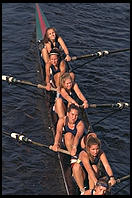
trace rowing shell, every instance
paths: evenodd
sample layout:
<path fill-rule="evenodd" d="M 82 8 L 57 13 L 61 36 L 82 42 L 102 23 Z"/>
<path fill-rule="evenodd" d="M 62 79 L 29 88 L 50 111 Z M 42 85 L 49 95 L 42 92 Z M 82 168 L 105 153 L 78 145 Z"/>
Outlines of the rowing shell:
<path fill-rule="evenodd" d="M 40 57 L 41 68 L 40 68 L 42 80 L 45 80 L 45 65 L 43 60 L 41 56 L 41 52 L 42 46 L 41 40 L 42 40 L 45 34 L 46 28 L 50 27 L 46 17 L 37 3 L 36 6 L 36 41 L 38 45 L 38 53 Z M 75 195 L 79 193 L 78 188 L 71 174 L 70 160 L 70 156 L 62 154 L 63 153 L 58 153 L 58 157 L 62 173 L 65 187 L 67 196 L 68 195 Z M 52 133 L 53 131 L 53 136 L 55 136 L 55 128 L 56 128 L 54 123 L 57 123 L 57 119 L 56 115 L 53 111 L 54 99 L 55 101 L 56 94 L 55 92 L 51 92 L 45 91 L 46 97 L 47 98 L 49 99 L 46 102 L 50 103 L 48 105 L 50 113 L 50 117 L 49 117 L 51 125 Z M 84 122 L 86 128 L 88 132 L 92 131 L 92 129 L 89 122 L 87 112 L 83 109 L 81 109 L 81 117 Z"/>
<path fill-rule="evenodd" d="M 38 2 L 36 5 L 36 41 L 38 45 L 38 53 L 40 57 L 41 69 L 40 67 L 41 75 L 42 80 L 45 80 L 45 65 L 43 60 L 41 56 L 41 41 L 43 38 L 47 27 L 48 29 L 49 25 L 49 24 L 47 20 L 45 15 L 42 12 L 41 7 L 40 9 Z M 75 189 L 72 184 L 71 180 L 68 181 L 69 177 L 70 179 L 71 174 L 69 175 L 66 174 L 66 172 L 70 172 L 68 170 L 69 167 L 66 167 L 66 165 L 69 160 L 70 163 L 70 157 L 66 155 L 66 157 L 64 154 L 60 154 L 58 151 L 58 157 L 61 169 L 62 174 L 67 195 L 74 194 L 75 194 Z M 51 125 L 52 133 L 53 131 L 53 136 L 55 136 L 55 125 L 52 123 L 55 123 L 55 119 L 56 119 L 52 111 L 52 105 L 51 103 L 54 103 L 54 99 L 56 95 L 56 93 L 52 92 L 52 93 L 45 91 L 46 97 L 48 97 L 48 99 L 49 105 L 48 103 L 50 114 L 51 116 L 49 117 Z"/>

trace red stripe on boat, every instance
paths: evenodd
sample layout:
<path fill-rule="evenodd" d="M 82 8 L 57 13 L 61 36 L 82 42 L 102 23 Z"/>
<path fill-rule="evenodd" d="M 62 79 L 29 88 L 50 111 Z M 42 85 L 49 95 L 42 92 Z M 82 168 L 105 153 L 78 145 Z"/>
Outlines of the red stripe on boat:
<path fill-rule="evenodd" d="M 37 10 L 39 18 L 40 25 L 41 29 L 41 32 L 44 38 L 44 35 L 46 31 L 46 25 L 44 21 L 43 20 L 43 19 L 40 9 L 38 5 L 36 5 Z"/>

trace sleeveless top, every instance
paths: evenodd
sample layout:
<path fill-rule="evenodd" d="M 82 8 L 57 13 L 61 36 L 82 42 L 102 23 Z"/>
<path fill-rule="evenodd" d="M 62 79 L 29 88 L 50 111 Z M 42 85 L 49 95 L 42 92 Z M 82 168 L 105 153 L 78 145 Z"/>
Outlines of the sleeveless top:
<path fill-rule="evenodd" d="M 49 41 L 51 44 L 51 50 L 56 48 L 59 49 L 60 47 L 60 43 L 58 42 L 58 38 L 56 38 L 55 41 L 55 47 L 51 41 Z"/>
<path fill-rule="evenodd" d="M 51 65 L 51 67 L 50 67 L 52 71 L 52 74 L 53 76 L 59 72 L 60 72 L 60 61 L 61 63 L 60 59 L 58 62 L 58 66 L 57 71 L 54 66 L 55 65 Z"/>
<path fill-rule="evenodd" d="M 75 123 L 74 129 L 70 129 L 68 126 L 68 121 L 66 117 L 66 123 L 64 127 L 64 131 L 63 134 L 67 134 L 65 133 L 69 132 L 71 133 L 75 136 L 77 132 L 77 125 L 80 121 L 80 119 L 78 118 Z"/>
<path fill-rule="evenodd" d="M 91 165 L 97 165 L 100 159 L 100 154 L 98 154 L 95 158 L 93 162 L 90 160 L 89 160 Z"/>
<path fill-rule="evenodd" d="M 78 97 L 76 93 L 72 87 L 70 93 L 67 92 L 69 96 L 75 100 L 78 104 L 82 104 L 83 103 Z M 60 96 L 59 96 L 62 100 L 66 107 L 68 106 L 68 102 L 60 93 Z"/>
<path fill-rule="evenodd" d="M 90 165 L 93 166 L 91 165 L 96 165 L 97 167 L 99 160 L 100 162 L 100 157 L 103 152 L 101 149 L 100 151 L 96 157 L 95 157 L 94 161 L 91 161 L 89 158 Z M 80 164 L 83 168 L 83 164 L 82 161 L 80 161 Z M 87 149 L 81 149 L 84 150 L 87 154 L 86 150 Z"/>

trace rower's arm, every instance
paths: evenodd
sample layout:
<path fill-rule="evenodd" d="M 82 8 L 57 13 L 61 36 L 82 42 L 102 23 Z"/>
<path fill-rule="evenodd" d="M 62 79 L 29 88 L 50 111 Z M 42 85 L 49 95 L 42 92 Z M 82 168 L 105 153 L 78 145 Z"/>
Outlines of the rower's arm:
<path fill-rule="evenodd" d="M 82 93 L 77 84 L 78 83 L 75 83 L 74 88 L 75 91 L 80 100 L 82 100 L 83 103 L 86 108 L 88 107 L 88 102 Z"/>
<path fill-rule="evenodd" d="M 97 179 L 91 166 L 89 161 L 87 153 L 85 151 L 81 151 L 79 157 L 79 158 L 82 162 L 85 168 L 88 173 L 88 174 L 93 181 L 96 186 L 97 180 Z"/>
<path fill-rule="evenodd" d="M 50 63 L 47 63 L 46 66 L 46 84 L 49 84 L 50 82 Z"/>
<path fill-rule="evenodd" d="M 113 185 L 117 182 L 116 181 L 114 177 L 113 172 L 110 165 L 104 152 L 103 152 L 101 156 L 100 157 L 100 158 L 107 173 L 110 178 L 110 182 L 112 186 Z"/>
<path fill-rule="evenodd" d="M 74 139 L 73 144 L 73 148 L 74 146 L 77 147 L 78 145 L 79 140 L 82 136 L 84 131 L 84 125 L 82 121 L 80 121 L 77 126 L 77 132 Z"/>
<path fill-rule="evenodd" d="M 58 41 L 60 44 L 62 48 L 63 49 L 66 56 L 69 56 L 69 51 L 64 41 L 60 36 L 58 39 Z"/>
<path fill-rule="evenodd" d="M 63 97 L 65 99 L 69 102 L 67 103 L 72 103 L 78 106 L 78 105 L 75 100 L 71 97 L 69 95 L 64 88 L 61 88 L 61 94 Z"/>
<path fill-rule="evenodd" d="M 71 154 L 72 156 L 76 155 L 77 148 L 79 141 L 79 140 L 82 136 L 84 132 L 84 125 L 82 121 L 80 121 L 77 126 L 77 132 L 74 138 L 72 147 Z"/>
<path fill-rule="evenodd" d="M 103 152 L 100 157 L 101 160 L 107 173 L 109 176 L 113 175 L 113 172 L 106 157 L 105 153 Z"/>

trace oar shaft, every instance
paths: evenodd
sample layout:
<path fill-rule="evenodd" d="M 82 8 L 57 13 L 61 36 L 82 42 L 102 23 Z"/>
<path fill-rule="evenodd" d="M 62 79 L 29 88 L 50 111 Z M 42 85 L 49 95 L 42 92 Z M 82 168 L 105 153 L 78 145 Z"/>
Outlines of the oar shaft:
<path fill-rule="evenodd" d="M 9 82 L 7 83 L 21 84 L 27 85 L 39 88 L 40 89 L 46 89 L 46 86 L 39 84 L 35 84 L 31 82 L 23 80 L 19 80 L 15 78 L 10 76 L 2 75 L 2 80 Z M 56 88 L 51 87 L 51 91 L 57 91 Z"/>
<path fill-rule="evenodd" d="M 27 137 L 26 138 L 23 134 L 19 134 L 15 132 L 13 132 L 10 134 L 6 132 L 3 132 L 3 134 L 7 135 L 19 141 L 25 142 L 26 143 L 30 143 L 38 146 L 47 148 L 53 151 L 51 148 L 53 147 L 51 146 L 49 146 L 44 144 L 38 143 L 40 142 L 33 141 Z M 69 155 L 71 154 L 66 150 L 60 148 L 56 151 Z"/>
<path fill-rule="evenodd" d="M 127 103 L 121 102 L 117 102 L 119 103 L 111 104 L 89 104 L 89 108 L 93 108 L 104 107 L 113 107 L 111 108 L 116 107 L 121 109 L 125 107 L 129 107 L 129 104 Z"/>
<path fill-rule="evenodd" d="M 88 58 L 97 57 L 105 56 L 105 55 L 117 53 L 121 52 L 130 51 L 130 49 L 128 48 L 124 49 L 122 49 L 110 51 L 105 50 L 96 52 L 94 53 L 84 55 L 80 56 L 73 56 L 71 59 L 72 61 L 77 60 Z"/>
<path fill-rule="evenodd" d="M 116 105 L 114 104 L 89 104 L 89 108 L 93 108 L 104 107 L 116 107 Z"/>
<path fill-rule="evenodd" d="M 114 50 L 109 52 L 109 54 L 120 53 L 121 52 L 130 51 L 130 48 L 125 48 L 127 49 Z"/>
<path fill-rule="evenodd" d="M 115 181 L 118 183 L 128 180 L 130 177 L 130 175 L 128 175 L 121 178 L 119 178 Z"/>

